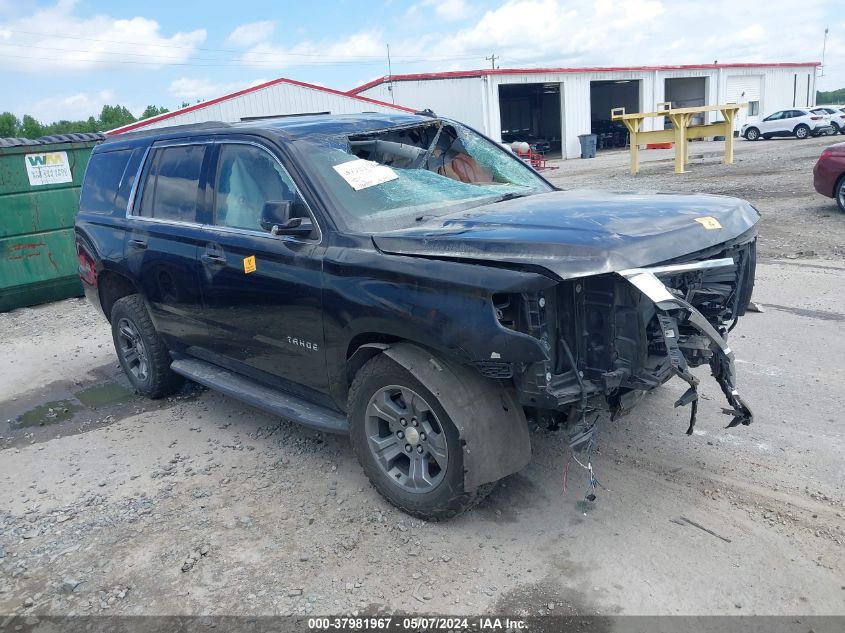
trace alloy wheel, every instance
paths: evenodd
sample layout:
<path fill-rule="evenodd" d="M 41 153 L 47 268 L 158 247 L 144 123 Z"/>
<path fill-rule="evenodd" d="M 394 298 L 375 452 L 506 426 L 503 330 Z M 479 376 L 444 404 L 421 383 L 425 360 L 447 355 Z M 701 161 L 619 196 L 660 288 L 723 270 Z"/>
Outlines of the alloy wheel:
<path fill-rule="evenodd" d="M 435 412 L 423 397 L 410 388 L 394 385 L 380 388 L 371 398 L 366 409 L 365 430 L 368 446 L 379 467 L 398 487 L 408 492 L 425 493 L 435 489 L 444 478 L 448 465 L 448 441 L 442 425 Z"/>
<path fill-rule="evenodd" d="M 139 382 L 144 382 L 147 378 L 149 365 L 145 346 L 138 330 L 134 324 L 128 318 L 121 318 L 118 323 L 118 339 L 119 351 L 128 372 Z"/>

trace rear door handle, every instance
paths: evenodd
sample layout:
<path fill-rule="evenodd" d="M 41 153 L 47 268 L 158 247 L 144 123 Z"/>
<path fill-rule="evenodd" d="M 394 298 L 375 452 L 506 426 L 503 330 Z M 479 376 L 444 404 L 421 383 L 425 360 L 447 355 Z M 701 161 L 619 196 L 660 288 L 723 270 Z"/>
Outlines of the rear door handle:
<path fill-rule="evenodd" d="M 205 253 L 201 256 L 201 260 L 206 263 L 213 265 L 226 265 L 226 259 L 224 255 L 215 253 Z"/>
<path fill-rule="evenodd" d="M 129 242 L 131 247 L 139 249 L 147 249 L 147 241 L 142 239 L 132 238 Z"/>

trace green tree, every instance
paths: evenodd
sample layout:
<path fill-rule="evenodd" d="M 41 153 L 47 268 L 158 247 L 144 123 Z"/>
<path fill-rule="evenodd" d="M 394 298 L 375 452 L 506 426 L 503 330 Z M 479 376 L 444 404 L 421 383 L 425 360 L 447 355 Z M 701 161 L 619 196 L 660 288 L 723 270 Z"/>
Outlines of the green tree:
<path fill-rule="evenodd" d="M 33 117 L 29 115 L 24 115 L 21 122 L 20 133 L 23 137 L 31 139 L 36 139 L 43 135 L 43 125 Z"/>
<path fill-rule="evenodd" d="M 119 127 L 137 121 L 131 113 L 125 106 L 115 105 L 116 106 L 104 105 L 100 115 L 99 122 L 101 129 L 105 131 Z"/>
<path fill-rule="evenodd" d="M 148 105 L 143 112 L 139 118 L 144 119 L 148 118 L 169 112 L 167 108 L 163 106 Z"/>
<path fill-rule="evenodd" d="M 0 138 L 7 137 L 13 137 L 18 136 L 20 123 L 15 115 L 10 112 L 4 112 L 0 114 Z"/>
<path fill-rule="evenodd" d="M 816 104 L 845 104 L 845 88 L 841 88 L 833 91 L 817 91 L 816 100 Z"/>

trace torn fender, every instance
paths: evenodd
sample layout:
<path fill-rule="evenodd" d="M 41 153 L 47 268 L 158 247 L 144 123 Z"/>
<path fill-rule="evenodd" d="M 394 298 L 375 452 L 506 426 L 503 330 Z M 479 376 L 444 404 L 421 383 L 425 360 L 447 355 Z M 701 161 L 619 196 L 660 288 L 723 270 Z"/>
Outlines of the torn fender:
<path fill-rule="evenodd" d="M 710 363 L 713 376 L 722 390 L 731 408 L 722 410 L 725 414 L 733 416 L 728 428 L 740 425 L 749 425 L 753 420 L 753 414 L 740 396 L 736 386 L 736 376 L 733 352 L 723 336 L 698 310 L 683 299 L 674 294 L 656 277 L 655 273 L 664 271 L 668 268 L 679 270 L 692 270 L 698 268 L 728 267 L 734 264 L 731 258 L 659 268 L 642 268 L 619 271 L 620 275 L 627 279 L 654 303 L 673 372 L 687 382 L 691 388 L 675 403 L 675 407 L 691 404 L 691 417 L 687 434 L 692 434 L 695 423 L 698 396 L 697 391 L 698 380 L 690 373 L 683 355 L 677 344 L 678 324 L 688 323 L 709 340 L 713 355 Z"/>
<path fill-rule="evenodd" d="M 413 344 L 401 343 L 387 348 L 383 353 L 406 369 L 432 391 L 456 427 L 462 440 L 466 490 L 472 490 L 483 484 L 495 481 L 520 470 L 529 463 L 531 456 L 530 436 L 524 412 L 511 391 L 492 380 L 483 378 L 475 369 L 442 360 L 430 352 Z"/>

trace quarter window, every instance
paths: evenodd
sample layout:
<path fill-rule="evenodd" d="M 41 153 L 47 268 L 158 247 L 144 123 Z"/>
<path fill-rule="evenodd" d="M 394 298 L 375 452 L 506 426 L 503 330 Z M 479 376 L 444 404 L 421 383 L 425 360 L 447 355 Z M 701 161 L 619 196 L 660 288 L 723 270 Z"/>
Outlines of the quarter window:
<path fill-rule="evenodd" d="M 290 177 L 273 157 L 266 151 L 254 146 L 230 143 L 222 146 L 220 152 L 216 182 L 214 223 L 219 226 L 253 230 L 263 230 L 260 224 L 260 217 L 266 202 L 294 202 L 299 197 L 296 188 Z"/>
<path fill-rule="evenodd" d="M 149 218 L 182 222 L 197 222 L 197 209 L 198 187 L 205 150 L 205 146 L 197 145 L 160 148 L 155 150 L 143 190 L 141 201 L 140 215 Z"/>

